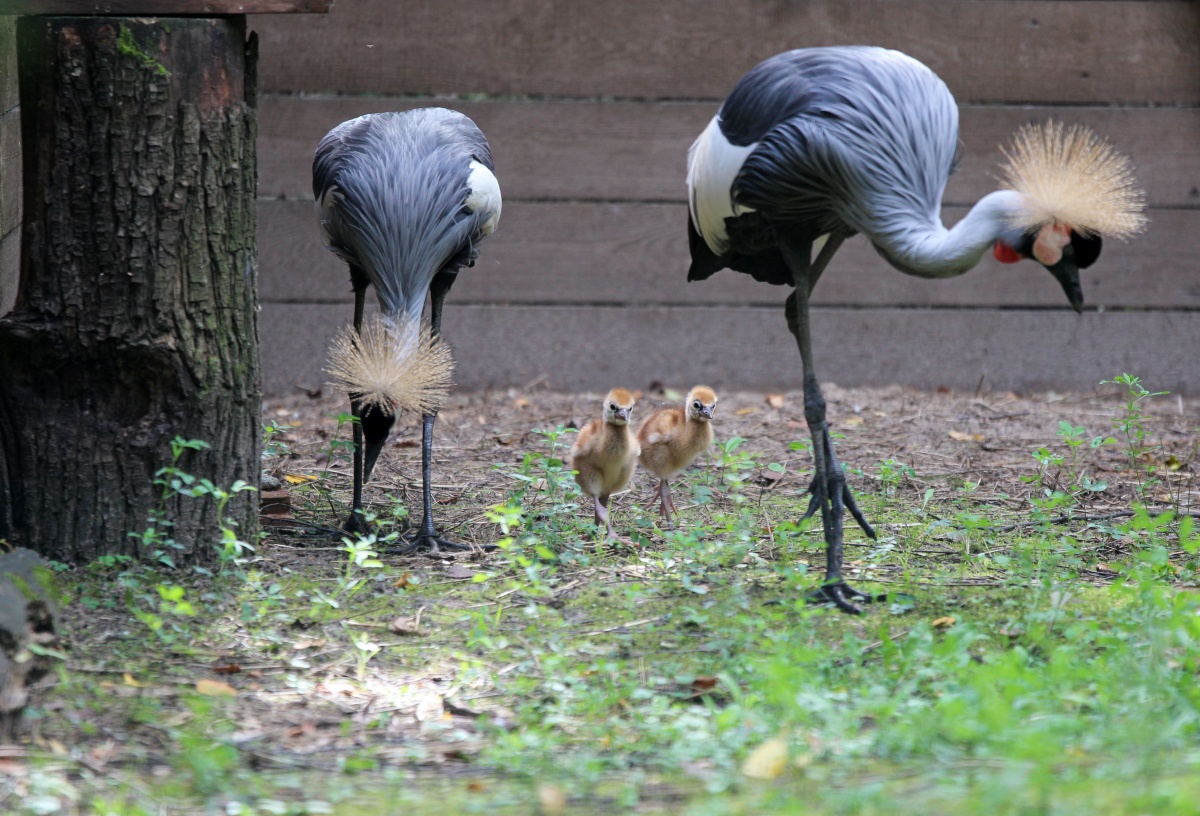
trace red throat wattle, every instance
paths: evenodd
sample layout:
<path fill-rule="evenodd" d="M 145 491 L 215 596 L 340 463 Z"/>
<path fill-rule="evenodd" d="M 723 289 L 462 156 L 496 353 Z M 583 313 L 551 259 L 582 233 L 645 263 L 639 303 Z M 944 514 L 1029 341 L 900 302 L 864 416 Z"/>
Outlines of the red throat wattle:
<path fill-rule="evenodd" d="M 998 262 L 1006 264 L 1016 263 L 1022 260 L 1022 256 L 1010 246 L 998 240 L 994 246 L 993 256 Z"/>

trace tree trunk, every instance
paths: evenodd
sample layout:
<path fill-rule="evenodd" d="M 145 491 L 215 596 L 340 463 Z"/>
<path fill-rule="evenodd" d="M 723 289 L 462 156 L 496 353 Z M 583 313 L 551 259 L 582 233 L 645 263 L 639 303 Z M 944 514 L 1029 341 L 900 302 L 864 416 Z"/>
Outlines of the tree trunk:
<path fill-rule="evenodd" d="M 211 449 L 186 452 L 178 468 L 227 489 L 237 480 L 258 484 L 261 395 L 256 320 L 256 178 L 253 56 L 247 58 L 244 19 L 25 17 L 18 22 L 26 215 L 17 308 L 0 320 L 0 537 L 64 562 L 134 552 L 162 493 L 154 474 L 170 462 L 172 438 L 204 440 Z M 210 562 L 220 535 L 215 501 L 174 495 L 164 507 L 180 561 Z M 257 534 L 257 503 L 249 492 L 237 494 L 225 510 L 243 541 Z"/>

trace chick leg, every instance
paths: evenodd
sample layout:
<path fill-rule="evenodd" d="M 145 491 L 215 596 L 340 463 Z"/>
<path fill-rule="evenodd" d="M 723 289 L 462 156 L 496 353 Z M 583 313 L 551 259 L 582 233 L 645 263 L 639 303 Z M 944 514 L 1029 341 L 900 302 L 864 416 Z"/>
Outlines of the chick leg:
<path fill-rule="evenodd" d="M 665 523 L 664 528 L 668 530 L 674 529 L 675 525 L 672 514 L 677 512 L 671 494 L 669 482 L 666 478 L 659 480 L 658 492 L 660 500 L 662 514 L 665 518 Z"/>
<path fill-rule="evenodd" d="M 595 497 L 595 523 L 598 528 L 602 523 L 605 528 L 607 539 L 615 539 L 616 536 L 611 524 L 608 511 L 609 495 L 600 495 Z"/>
<path fill-rule="evenodd" d="M 815 374 L 812 355 L 809 316 L 809 297 L 813 285 L 836 248 L 824 247 L 816 265 L 810 265 L 811 241 L 798 242 L 783 237 L 780 244 L 784 257 L 793 275 L 795 289 L 785 305 L 789 329 L 797 341 L 803 365 L 805 417 L 812 437 L 815 472 L 812 487 L 813 497 L 805 517 L 810 517 L 818 506 L 821 512 L 826 548 L 826 574 L 823 586 L 810 597 L 815 602 L 831 603 L 846 613 L 859 614 L 862 610 L 851 601 L 858 600 L 869 602 L 883 600 L 851 588 L 842 577 L 843 547 L 843 513 L 848 507 L 869 537 L 875 538 L 875 533 L 859 512 L 846 483 L 844 471 L 834 452 L 826 421 L 826 404 Z"/>

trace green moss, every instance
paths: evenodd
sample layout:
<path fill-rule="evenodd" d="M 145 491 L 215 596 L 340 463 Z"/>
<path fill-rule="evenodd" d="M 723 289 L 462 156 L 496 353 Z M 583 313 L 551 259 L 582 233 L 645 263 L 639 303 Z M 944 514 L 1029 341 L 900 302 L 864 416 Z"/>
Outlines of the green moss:
<path fill-rule="evenodd" d="M 172 74 L 159 62 L 140 47 L 130 29 L 122 25 L 118 36 L 117 45 L 118 52 L 137 61 L 144 67 L 149 68 L 160 76 L 168 77 Z"/>

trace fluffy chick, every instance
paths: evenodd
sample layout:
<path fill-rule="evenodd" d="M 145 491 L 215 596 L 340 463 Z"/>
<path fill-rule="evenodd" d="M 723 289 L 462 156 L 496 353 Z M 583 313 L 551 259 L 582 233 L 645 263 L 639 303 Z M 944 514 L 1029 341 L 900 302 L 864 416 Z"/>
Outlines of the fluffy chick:
<path fill-rule="evenodd" d="M 593 498 L 596 525 L 604 524 L 609 539 L 616 538 L 608 516 L 608 503 L 611 495 L 625 489 L 630 481 L 637 464 L 640 448 L 629 424 L 635 401 L 631 393 L 623 388 L 615 388 L 606 395 L 603 406 L 603 418 L 592 420 L 581 429 L 570 452 L 571 466 L 576 472 L 575 478 L 584 493 Z"/>
<path fill-rule="evenodd" d="M 713 435 L 711 423 L 717 401 L 716 393 L 708 386 L 696 385 L 688 394 L 683 407 L 660 408 L 650 413 L 638 428 L 637 438 L 641 448 L 640 461 L 643 467 L 659 479 L 658 492 L 667 527 L 673 527 L 672 512 L 677 513 L 670 491 L 669 480 L 684 469 L 712 443 Z"/>

